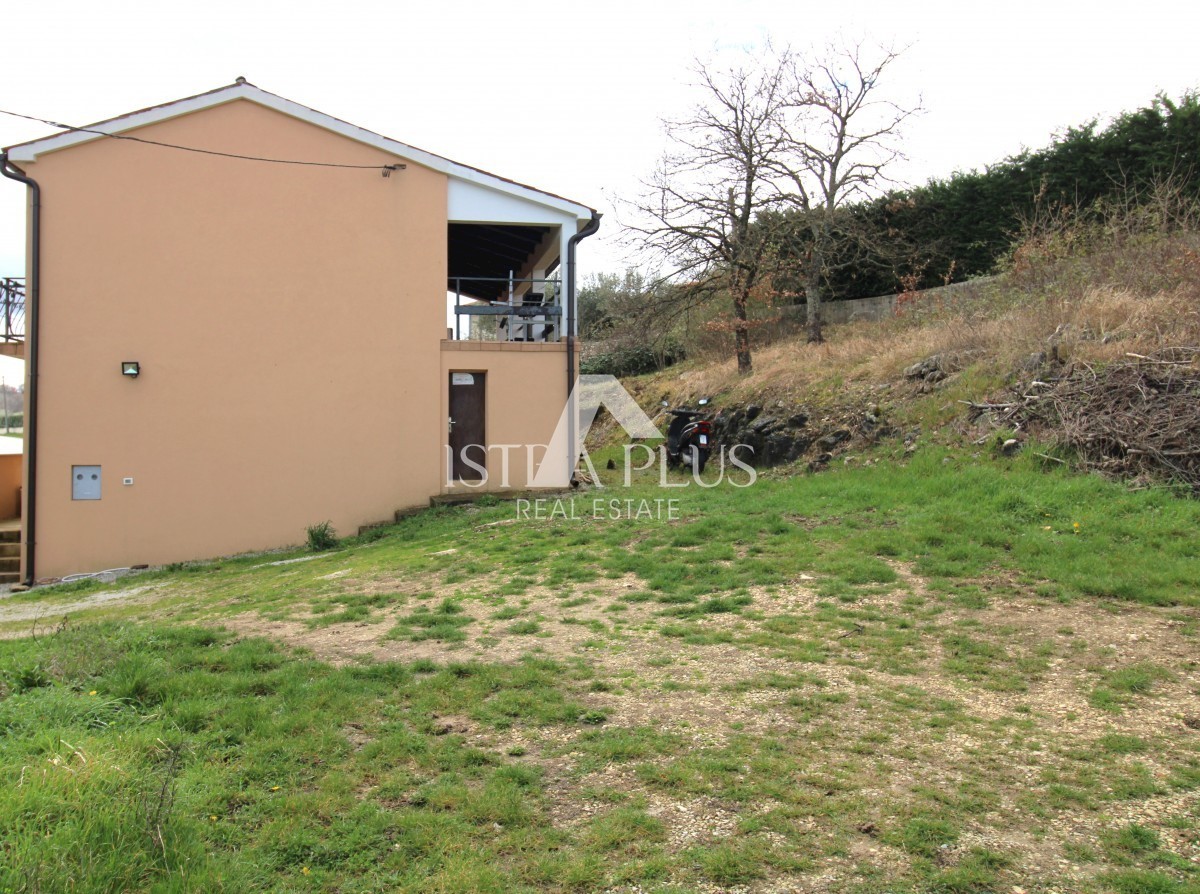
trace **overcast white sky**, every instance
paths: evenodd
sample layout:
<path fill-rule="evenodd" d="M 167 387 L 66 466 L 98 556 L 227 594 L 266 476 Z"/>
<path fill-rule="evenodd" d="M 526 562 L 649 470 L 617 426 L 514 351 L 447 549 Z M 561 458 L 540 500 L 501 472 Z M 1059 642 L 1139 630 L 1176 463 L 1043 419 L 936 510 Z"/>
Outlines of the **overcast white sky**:
<path fill-rule="evenodd" d="M 1109 13 L 1098 3 L 1010 0 L 1002 4 L 864 0 L 851 4 L 749 0 L 608 0 L 602 3 L 405 2 L 238 0 L 159 2 L 40 0 L 6 8 L 0 108 L 74 124 L 88 123 L 231 83 L 238 74 L 270 91 L 407 143 L 597 207 L 608 215 L 603 233 L 580 246 L 580 273 L 621 268 L 610 197 L 632 192 L 665 145 L 659 119 L 689 107 L 689 66 L 694 57 L 719 61 L 772 41 L 802 49 L 841 35 L 910 47 L 891 72 L 889 95 L 904 103 L 920 94 L 927 112 L 907 129 L 907 161 L 897 172 L 907 183 L 984 165 L 1027 146 L 1039 147 L 1065 126 L 1144 105 L 1161 89 L 1175 95 L 1200 86 L 1199 3 L 1149 0 Z M 19 275 L 24 267 L 24 195 L 18 183 L 0 179 L 0 275 Z M 46 135 L 47 127 L 0 116 L 0 146 Z M 0 363 L 0 375 L 17 375 L 10 362 Z"/>

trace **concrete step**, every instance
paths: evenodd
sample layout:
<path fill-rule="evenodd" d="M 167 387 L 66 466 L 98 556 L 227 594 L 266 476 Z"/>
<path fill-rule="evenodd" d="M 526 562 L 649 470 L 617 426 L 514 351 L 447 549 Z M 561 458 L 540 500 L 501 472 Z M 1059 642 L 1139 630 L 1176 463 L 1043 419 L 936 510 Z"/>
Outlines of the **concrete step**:
<path fill-rule="evenodd" d="M 394 514 L 394 523 L 398 523 L 404 519 L 417 515 L 425 511 L 427 507 L 423 506 L 417 506 L 396 510 Z"/>
<path fill-rule="evenodd" d="M 467 505 L 485 498 L 489 498 L 504 501 L 516 501 L 520 499 L 545 498 L 553 499 L 559 497 L 569 496 L 573 491 L 567 490 L 556 490 L 541 489 L 537 490 L 507 490 L 496 492 L 474 490 L 442 494 L 430 497 L 430 507 Z"/>
<path fill-rule="evenodd" d="M 371 530 L 383 527 L 387 527 L 400 522 L 404 519 L 424 512 L 428 508 L 425 506 L 417 506 L 403 509 L 399 509 L 394 512 L 393 519 L 379 521 L 362 525 L 358 529 L 358 535 L 361 536 Z"/>
<path fill-rule="evenodd" d="M 430 507 L 465 505 L 475 502 L 484 496 L 483 492 L 472 492 L 452 493 L 437 495 L 430 498 Z"/>

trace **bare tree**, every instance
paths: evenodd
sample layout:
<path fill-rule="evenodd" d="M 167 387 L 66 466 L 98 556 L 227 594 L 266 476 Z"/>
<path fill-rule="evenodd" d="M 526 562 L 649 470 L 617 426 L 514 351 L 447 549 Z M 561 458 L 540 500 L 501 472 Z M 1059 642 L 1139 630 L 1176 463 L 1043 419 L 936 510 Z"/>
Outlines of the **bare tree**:
<path fill-rule="evenodd" d="M 855 230 L 852 217 L 841 212 L 847 205 L 878 193 L 883 185 L 890 183 L 886 169 L 901 156 L 899 138 L 903 123 L 919 111 L 919 104 L 907 108 L 878 96 L 878 88 L 885 71 L 899 55 L 894 50 L 882 50 L 874 61 L 867 61 L 861 43 L 830 49 L 825 60 L 789 70 L 789 102 L 784 126 L 790 151 L 773 160 L 772 173 L 792 183 L 797 207 L 807 225 L 810 238 L 808 255 L 803 262 L 809 342 L 822 342 L 821 302 L 840 240 L 861 241 L 870 237 Z"/>
<path fill-rule="evenodd" d="M 758 215 L 779 203 L 782 197 L 772 171 L 772 161 L 786 151 L 787 72 L 792 58 L 784 51 L 768 65 L 735 67 L 719 73 L 697 62 L 696 73 L 703 99 L 686 118 L 663 122 L 674 146 L 660 160 L 641 197 L 633 204 L 634 218 L 629 228 L 645 239 L 646 247 L 667 257 L 675 269 L 678 288 L 673 291 L 674 304 L 681 309 L 706 301 L 718 293 L 727 292 L 732 302 L 734 336 L 739 372 L 748 373 L 752 368 L 749 338 L 749 303 L 762 275 L 769 242 L 752 228 Z"/>
<path fill-rule="evenodd" d="M 888 163 L 899 155 L 891 140 L 911 112 L 873 98 L 881 73 L 897 56 L 888 50 L 879 63 L 863 64 L 858 45 L 830 55 L 828 61 L 810 66 L 789 50 L 765 52 L 751 62 L 722 70 L 697 62 L 697 86 L 703 98 L 686 118 L 664 122 L 672 144 L 637 200 L 625 203 L 634 212 L 627 226 L 652 251 L 670 259 L 678 282 L 671 294 L 680 310 L 720 295 L 729 296 L 739 373 L 752 371 L 749 309 L 755 295 L 773 291 L 776 278 L 795 272 L 796 258 L 782 255 L 773 228 L 799 213 L 808 229 L 802 276 L 809 302 L 810 340 L 820 340 L 820 303 L 838 232 L 835 213 L 880 180 Z"/>

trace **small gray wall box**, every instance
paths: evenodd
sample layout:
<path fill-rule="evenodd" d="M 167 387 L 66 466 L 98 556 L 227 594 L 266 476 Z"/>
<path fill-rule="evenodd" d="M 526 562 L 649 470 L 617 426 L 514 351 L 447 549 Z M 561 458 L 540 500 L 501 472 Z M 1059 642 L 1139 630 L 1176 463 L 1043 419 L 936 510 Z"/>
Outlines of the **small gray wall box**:
<path fill-rule="evenodd" d="M 72 500 L 101 500 L 101 467 L 97 465 L 74 465 L 72 469 Z"/>

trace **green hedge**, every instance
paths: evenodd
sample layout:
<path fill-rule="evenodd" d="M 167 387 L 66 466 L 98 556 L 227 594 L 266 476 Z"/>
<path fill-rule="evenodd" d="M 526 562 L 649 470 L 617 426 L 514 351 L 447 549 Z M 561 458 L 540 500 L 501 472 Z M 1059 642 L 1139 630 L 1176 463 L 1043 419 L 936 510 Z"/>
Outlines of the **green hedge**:
<path fill-rule="evenodd" d="M 661 350 L 657 350 L 643 346 L 617 349 L 595 355 L 581 362 L 580 372 L 586 375 L 601 375 L 605 374 L 622 377 L 651 373 L 682 360 L 685 354 L 677 344 L 671 344 Z"/>

